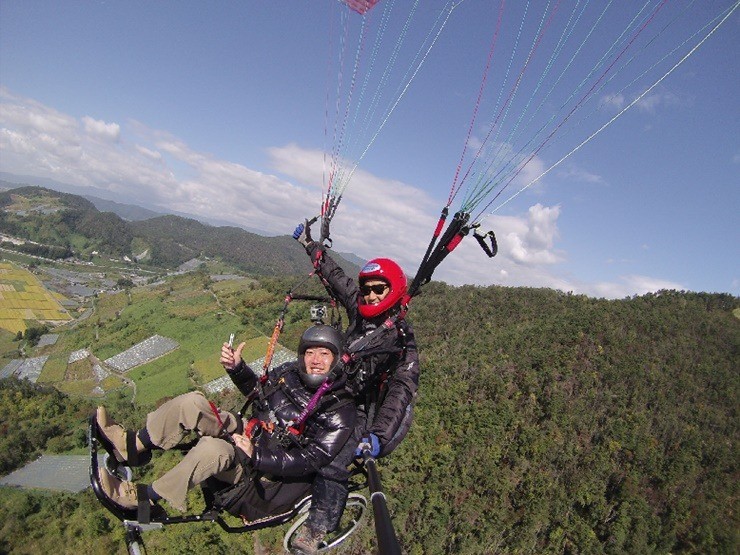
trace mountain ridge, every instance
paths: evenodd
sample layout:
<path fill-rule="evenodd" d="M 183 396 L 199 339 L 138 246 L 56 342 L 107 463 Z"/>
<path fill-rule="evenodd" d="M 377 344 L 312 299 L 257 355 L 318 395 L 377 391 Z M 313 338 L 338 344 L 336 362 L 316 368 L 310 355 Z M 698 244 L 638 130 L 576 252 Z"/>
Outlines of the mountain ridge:
<path fill-rule="evenodd" d="M 194 219 L 175 215 L 160 215 L 128 221 L 115 212 L 101 212 L 93 202 L 81 196 L 31 185 L 12 188 L 0 192 L 0 232 L 59 249 L 67 256 L 71 253 L 84 259 L 103 252 L 132 259 L 137 253 L 148 252 L 147 264 L 165 268 L 174 268 L 193 258 L 202 257 L 217 258 L 237 269 L 258 275 L 297 275 L 310 271 L 311 265 L 302 247 L 288 235 L 271 237 L 255 234 L 236 226 L 213 226 Z M 359 265 L 336 252 L 350 272 L 359 271 Z M 120 209 L 124 206 L 107 202 L 104 206 Z"/>
<path fill-rule="evenodd" d="M 237 226 L 236 223 L 224 220 L 211 218 L 204 218 L 188 213 L 171 210 L 167 212 L 159 212 L 128 201 L 120 196 L 109 192 L 110 197 L 106 198 L 90 194 L 90 188 L 65 183 L 50 179 L 27 175 L 21 175 L 4 172 L 0 172 L 0 187 L 7 186 L 14 188 L 25 186 L 38 186 L 57 191 L 77 195 L 90 200 L 101 211 L 111 211 L 126 219 L 126 214 L 131 214 L 136 217 L 131 219 L 147 219 L 147 214 L 158 215 L 171 214 L 190 219 L 194 219 L 213 226 Z M 274 236 L 275 234 L 254 228 L 242 228 L 257 235 Z"/>

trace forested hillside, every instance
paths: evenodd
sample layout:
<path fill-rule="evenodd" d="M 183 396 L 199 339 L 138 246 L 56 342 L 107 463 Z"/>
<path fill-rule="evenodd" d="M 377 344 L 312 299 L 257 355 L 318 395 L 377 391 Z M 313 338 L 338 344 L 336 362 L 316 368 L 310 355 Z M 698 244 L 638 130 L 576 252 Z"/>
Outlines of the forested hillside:
<path fill-rule="evenodd" d="M 447 553 L 519 552 L 622 553 L 736 553 L 738 548 L 737 494 L 737 451 L 740 323 L 732 313 L 738 301 L 730 296 L 668 292 L 620 301 L 597 300 L 546 290 L 434 286 L 415 307 L 414 319 L 424 352 L 423 398 L 412 437 L 392 467 L 413 470 L 422 486 L 394 482 L 404 528 L 425 544 L 443 546 Z"/>
<path fill-rule="evenodd" d="M 404 443 L 379 465 L 393 518 L 403 549 L 410 554 L 575 553 L 737 553 L 740 546 L 738 514 L 738 414 L 740 322 L 735 315 L 740 299 L 727 295 L 666 292 L 613 302 L 537 289 L 490 287 L 451 287 L 431 282 L 414 301 L 409 315 L 421 350 L 422 375 L 414 425 Z M 78 495 L 52 495 L 0 490 L 0 512 L 5 515 L 0 533 L 0 551 L 18 553 L 99 551 L 90 546 L 123 547 L 121 527 L 96 505 L 89 491 Z M 37 447 L 23 450 L 27 457 L 48 447 L 51 439 L 35 434 L 15 435 L 21 414 L 27 430 L 39 430 L 45 421 L 64 422 L 73 430 L 60 430 L 59 445 L 75 444 L 84 428 L 80 401 L 58 402 L 45 390 L 31 396 L 25 388 L 5 383 L 2 387 L 2 427 L 10 443 L 24 440 Z M 210 526 L 191 524 L 145 534 L 149 553 L 251 553 L 258 542 L 268 553 L 279 553 L 283 528 L 238 538 Z M 231 300 L 250 322 L 265 322 L 267 306 L 275 307 L 281 287 L 267 284 L 275 293 L 251 304 L 236 296 Z M 115 395 L 105 401 L 119 418 L 135 422 L 151 407 L 134 405 Z M 342 553 L 374 553 L 374 530 L 367 525 Z M 157 456 L 142 479 L 149 479 L 173 461 Z M 231 407 L 238 403 L 233 397 L 215 400 Z"/>
<path fill-rule="evenodd" d="M 174 267 L 190 259 L 201 255 L 214 256 L 246 272 L 259 275 L 281 275 L 302 273 L 310 267 L 304 252 L 289 235 L 281 237 L 265 237 L 253 234 L 236 227 L 210 227 L 194 220 L 169 215 L 130 223 L 133 233 L 151 247 L 151 256 L 152 262 L 165 267 Z"/>

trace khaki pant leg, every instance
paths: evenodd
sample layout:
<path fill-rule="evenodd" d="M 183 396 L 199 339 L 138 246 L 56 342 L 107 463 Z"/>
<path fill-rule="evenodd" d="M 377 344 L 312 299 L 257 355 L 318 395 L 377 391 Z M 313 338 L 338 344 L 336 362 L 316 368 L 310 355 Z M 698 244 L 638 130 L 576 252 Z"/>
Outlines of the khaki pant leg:
<path fill-rule="evenodd" d="M 202 393 L 197 391 L 181 395 L 170 400 L 148 415 L 146 429 L 152 442 L 157 446 L 163 449 L 170 449 L 178 444 L 189 432 L 193 431 L 203 436 L 219 436 L 221 426 L 208 401 Z M 219 416 L 227 432 L 233 432 L 238 428 L 235 416 L 219 409 Z"/>
<path fill-rule="evenodd" d="M 152 485 L 155 492 L 160 495 L 176 508 L 182 511 L 186 511 L 186 498 L 188 490 L 196 486 L 211 476 L 215 476 L 220 480 L 232 484 L 238 482 L 243 473 L 242 466 L 235 461 L 235 446 L 223 439 L 204 436 L 198 442 L 184 457 L 179 463 L 159 479 L 154 481 Z"/>

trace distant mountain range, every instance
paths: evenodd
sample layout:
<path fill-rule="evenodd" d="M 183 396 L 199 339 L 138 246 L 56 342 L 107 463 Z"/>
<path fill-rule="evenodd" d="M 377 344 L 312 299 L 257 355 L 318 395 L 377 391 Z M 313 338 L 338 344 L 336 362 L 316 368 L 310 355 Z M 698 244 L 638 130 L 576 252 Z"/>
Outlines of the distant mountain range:
<path fill-rule="evenodd" d="M 91 195 L 89 187 L 83 187 L 49 179 L 26 175 L 19 175 L 6 172 L 0 172 L 0 189 L 10 189 L 28 185 L 44 187 L 52 190 L 80 196 L 92 202 L 100 212 L 112 212 L 129 221 L 140 221 L 167 214 L 172 214 L 186 218 L 193 219 L 209 225 L 220 226 L 231 226 L 236 224 L 223 220 L 209 219 L 191 214 L 171 210 L 166 212 L 159 212 L 127 203 L 124 199 L 115 197 L 113 193 L 107 198 Z M 273 236 L 275 235 L 255 228 L 243 228 L 252 233 L 264 236 Z"/>
<path fill-rule="evenodd" d="M 193 258 L 204 257 L 219 259 L 229 265 L 255 275 L 297 275 L 310 271 L 310 263 L 302 248 L 289 236 L 267 237 L 233 226 L 213 226 L 196 220 L 175 215 L 162 215 L 140 207 L 67 193 L 40 186 L 22 186 L 6 181 L 0 181 L 0 209 L 0 232 L 34 242 L 25 249 L 33 249 L 35 254 L 54 257 L 74 255 L 84 259 L 98 252 L 134 259 L 137 254 L 146 252 L 146 257 L 142 262 L 163 268 L 172 269 Z M 350 274 L 359 270 L 362 261 L 351 254 L 347 257 L 335 252 L 341 258 L 340 262 Z"/>

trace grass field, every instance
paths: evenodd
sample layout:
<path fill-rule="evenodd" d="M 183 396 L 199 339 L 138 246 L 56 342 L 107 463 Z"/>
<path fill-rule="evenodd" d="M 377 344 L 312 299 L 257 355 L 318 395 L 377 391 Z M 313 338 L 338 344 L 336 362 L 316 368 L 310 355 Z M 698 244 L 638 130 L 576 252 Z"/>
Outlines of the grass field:
<path fill-rule="evenodd" d="M 0 327 L 12 333 L 25 332 L 28 321 L 38 321 L 44 323 L 55 324 L 68 321 L 72 318 L 59 302 L 59 295 L 54 294 L 46 289 L 34 274 L 9 262 L 2 261 L 0 265 Z"/>
<path fill-rule="evenodd" d="M 9 360 L 16 357 L 18 354 L 18 342 L 15 341 L 15 334 L 12 333 L 0 327 L 0 359 L 5 360 Z"/>

